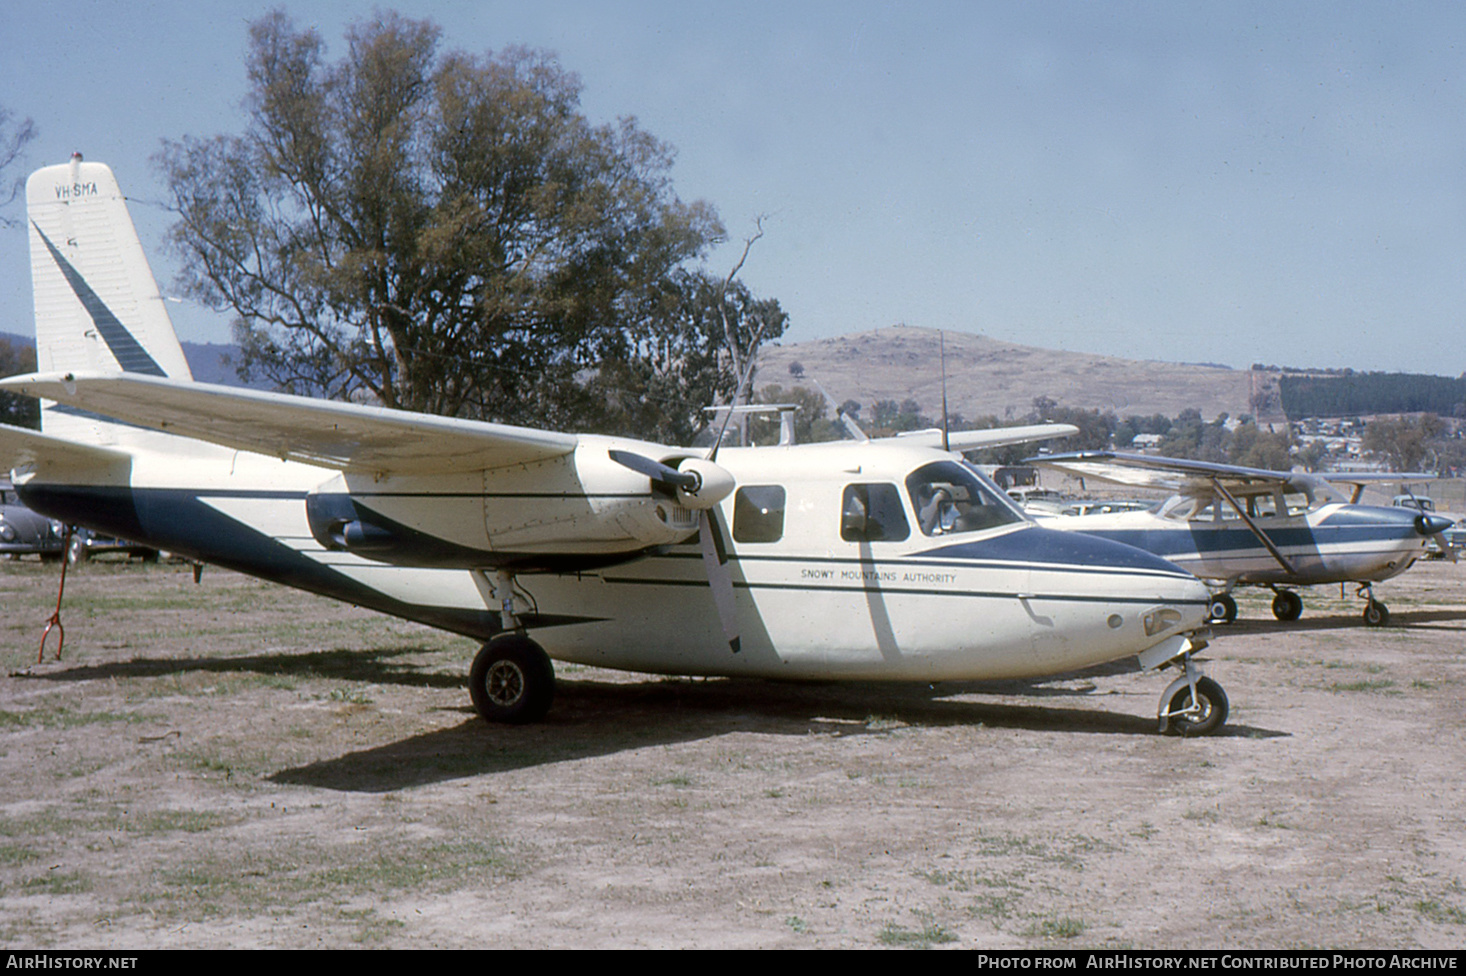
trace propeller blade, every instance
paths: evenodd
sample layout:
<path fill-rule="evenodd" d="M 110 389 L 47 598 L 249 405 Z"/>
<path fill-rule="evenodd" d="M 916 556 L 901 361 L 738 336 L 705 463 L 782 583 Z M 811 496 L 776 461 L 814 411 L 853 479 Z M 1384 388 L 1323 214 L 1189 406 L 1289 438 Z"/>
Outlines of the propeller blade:
<path fill-rule="evenodd" d="M 701 485 L 701 476 L 693 471 L 683 472 L 648 457 L 625 451 L 613 449 L 608 452 L 609 457 L 615 462 L 632 470 L 645 475 L 653 480 L 687 492 L 695 492 Z"/>
<path fill-rule="evenodd" d="M 741 647 L 736 618 L 735 596 L 730 572 L 716 516 L 708 509 L 701 512 L 699 536 L 704 565 L 724 635 L 733 653 L 739 653 Z"/>

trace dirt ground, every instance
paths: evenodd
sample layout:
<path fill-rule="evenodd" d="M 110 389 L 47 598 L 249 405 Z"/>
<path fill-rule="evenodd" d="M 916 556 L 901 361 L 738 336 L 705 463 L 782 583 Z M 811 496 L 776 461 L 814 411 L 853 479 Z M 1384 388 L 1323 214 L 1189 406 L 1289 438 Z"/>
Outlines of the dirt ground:
<path fill-rule="evenodd" d="M 1156 735 L 1153 712 L 1167 678 L 1122 665 L 1048 681 L 916 688 L 670 679 L 565 666 L 549 721 L 529 728 L 491 728 L 472 716 L 462 678 L 474 647 L 467 641 L 212 569 L 196 587 L 188 567 L 87 563 L 68 578 L 64 660 L 34 667 L 40 629 L 54 606 L 57 566 L 0 563 L 0 942 L 11 947 L 609 947 L 1458 948 L 1466 944 L 1466 660 L 1466 564 L 1426 563 L 1377 590 L 1392 609 L 1392 627 L 1365 629 L 1354 596 L 1326 586 L 1308 593 L 1304 619 L 1290 626 L 1273 621 L 1260 594 L 1242 599 L 1243 621 L 1219 630 L 1206 666 L 1232 699 L 1226 734 L 1196 741 Z"/>

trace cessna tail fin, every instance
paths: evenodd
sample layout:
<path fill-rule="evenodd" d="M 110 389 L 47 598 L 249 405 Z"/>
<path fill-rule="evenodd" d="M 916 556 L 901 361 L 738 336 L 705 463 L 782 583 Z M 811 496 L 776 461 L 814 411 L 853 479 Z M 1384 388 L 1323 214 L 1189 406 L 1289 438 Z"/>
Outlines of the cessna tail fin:
<path fill-rule="evenodd" d="M 84 162 L 78 153 L 69 163 L 40 169 L 29 177 L 26 187 L 36 327 L 37 368 L 39 372 L 136 373 L 190 380 L 191 374 L 112 169 L 102 163 Z M 89 443 L 111 443 L 117 439 L 116 424 L 44 401 L 41 421 L 46 432 Z"/>

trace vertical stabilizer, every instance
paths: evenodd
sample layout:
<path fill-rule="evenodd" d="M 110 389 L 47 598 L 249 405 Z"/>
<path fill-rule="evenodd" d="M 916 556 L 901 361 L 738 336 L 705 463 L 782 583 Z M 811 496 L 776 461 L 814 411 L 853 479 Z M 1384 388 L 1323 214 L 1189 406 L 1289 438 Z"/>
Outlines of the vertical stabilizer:
<path fill-rule="evenodd" d="M 43 168 L 31 174 L 26 187 L 35 311 L 38 371 L 100 373 L 133 372 L 188 380 L 191 374 L 118 185 L 109 166 L 83 161 L 78 153 L 68 164 Z M 115 441 L 114 425 L 45 401 L 42 412 L 43 428 L 48 432 L 95 444 Z"/>

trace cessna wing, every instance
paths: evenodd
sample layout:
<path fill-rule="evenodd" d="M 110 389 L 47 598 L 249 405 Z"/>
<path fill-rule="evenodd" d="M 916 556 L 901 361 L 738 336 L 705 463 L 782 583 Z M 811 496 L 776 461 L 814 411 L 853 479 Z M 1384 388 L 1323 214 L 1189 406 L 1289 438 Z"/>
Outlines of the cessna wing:
<path fill-rule="evenodd" d="M 351 472 L 433 474 L 475 471 L 550 459 L 573 452 L 579 439 L 572 435 L 339 402 L 141 375 L 68 373 L 19 376 L 0 381 L 0 389 L 52 400 L 72 407 L 164 432 L 194 438 L 230 448 Z"/>
<path fill-rule="evenodd" d="M 1239 495 L 1270 493 L 1276 488 L 1291 486 L 1308 475 L 1186 459 L 1106 451 L 1091 451 L 1028 458 L 1024 463 L 1055 469 L 1072 475 L 1135 487 L 1160 489 L 1186 494 L 1209 489 L 1219 482 L 1233 493 Z"/>

